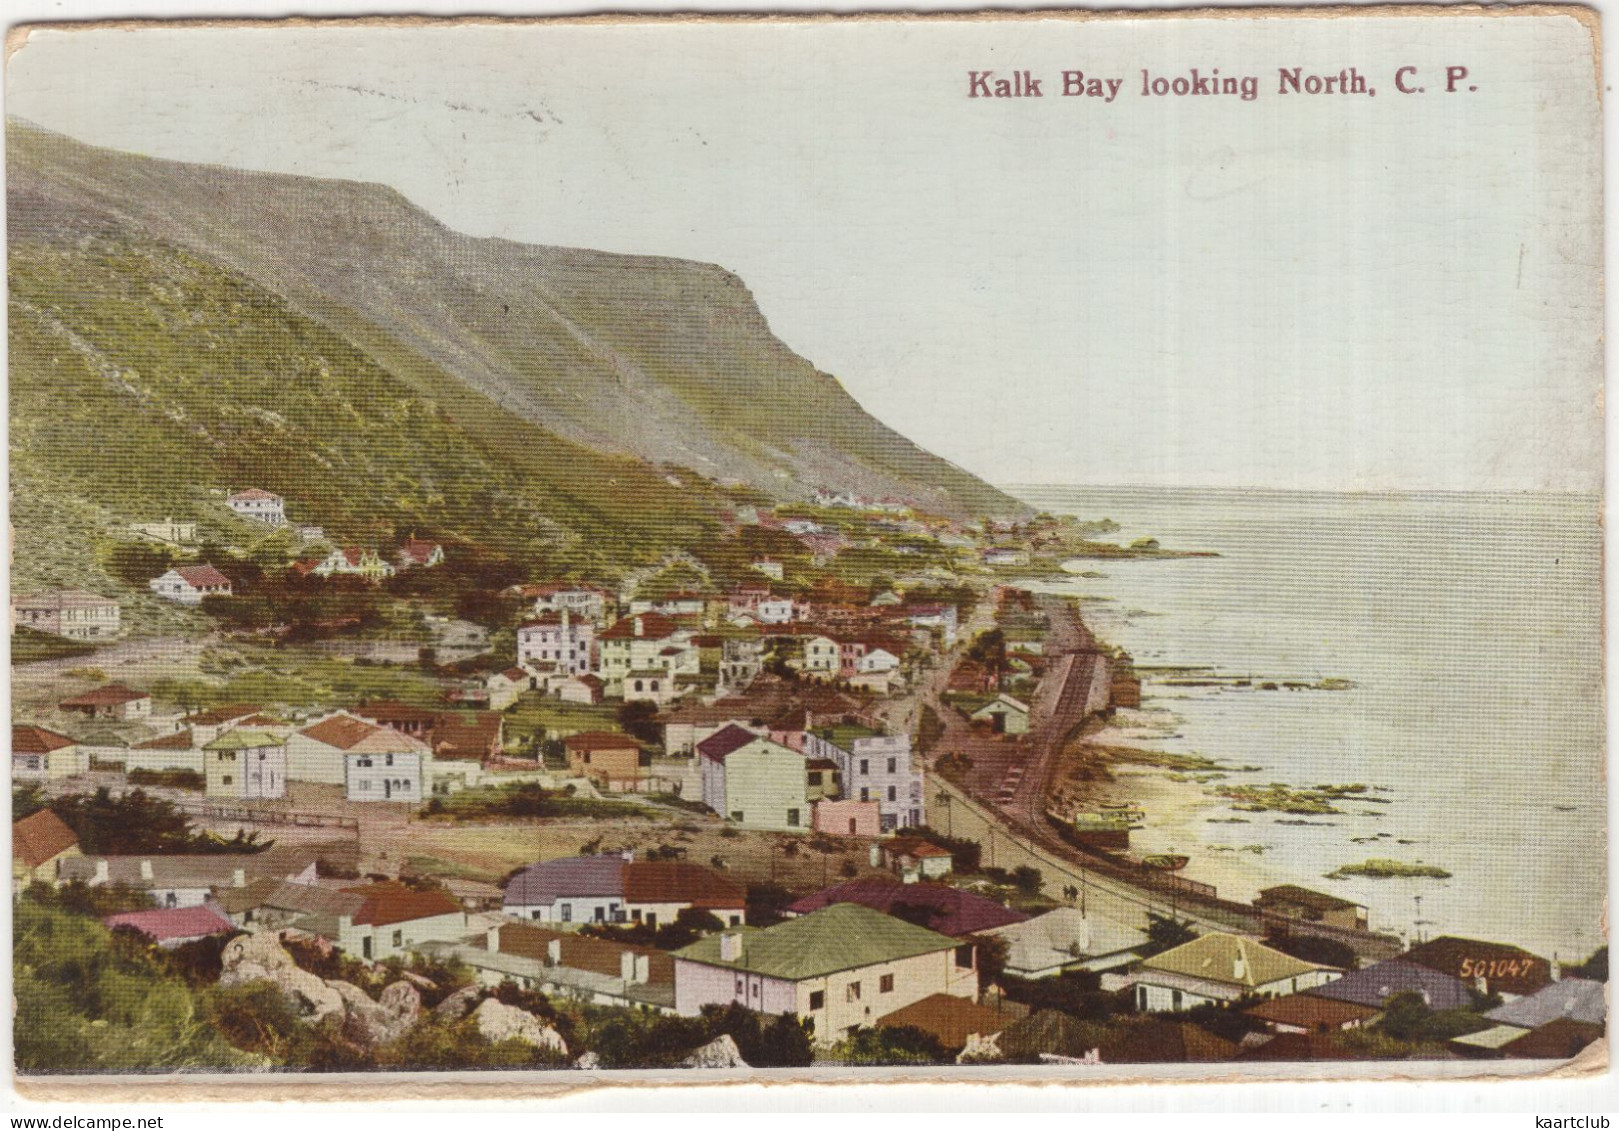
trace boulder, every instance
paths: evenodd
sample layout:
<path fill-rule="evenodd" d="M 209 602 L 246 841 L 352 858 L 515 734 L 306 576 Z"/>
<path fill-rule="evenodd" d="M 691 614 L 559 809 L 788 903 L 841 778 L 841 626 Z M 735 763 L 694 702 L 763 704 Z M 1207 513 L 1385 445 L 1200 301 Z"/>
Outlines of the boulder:
<path fill-rule="evenodd" d="M 408 981 L 400 980 L 386 986 L 379 996 L 378 1005 L 391 1017 L 393 1026 L 401 1032 L 415 1024 L 422 1012 L 421 996 L 417 988 Z"/>
<path fill-rule="evenodd" d="M 575 1060 L 575 1068 L 582 1070 L 597 1070 L 600 1066 L 600 1056 L 594 1051 L 588 1051 Z"/>
<path fill-rule="evenodd" d="M 707 1069 L 744 1068 L 749 1067 L 743 1059 L 733 1038 L 728 1033 L 722 1035 L 697 1049 L 680 1063 L 682 1067 Z"/>
<path fill-rule="evenodd" d="M 564 1056 L 567 1052 L 566 1044 L 554 1028 L 547 1026 L 536 1016 L 516 1007 L 506 1005 L 493 998 L 488 998 L 480 1003 L 472 1015 L 480 1033 L 492 1043 L 515 1038 L 536 1047 L 551 1050 Z"/>
<path fill-rule="evenodd" d="M 345 1012 L 345 1002 L 342 996 L 319 977 L 300 968 L 271 932 L 261 932 L 239 936 L 225 945 L 221 957 L 222 971 L 218 982 L 222 988 L 259 981 L 268 981 L 275 985 L 303 1019 L 314 1022 Z"/>
<path fill-rule="evenodd" d="M 457 1021 L 464 1017 L 471 1011 L 481 995 L 482 991 L 479 986 L 468 986 L 449 995 L 434 1008 L 433 1012 L 436 1017 L 451 1021 Z"/>

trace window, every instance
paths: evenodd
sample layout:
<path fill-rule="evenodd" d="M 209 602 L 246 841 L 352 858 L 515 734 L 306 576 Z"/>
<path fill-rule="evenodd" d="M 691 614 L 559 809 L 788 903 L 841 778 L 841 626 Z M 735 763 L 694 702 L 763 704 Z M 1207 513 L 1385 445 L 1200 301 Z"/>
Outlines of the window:
<path fill-rule="evenodd" d="M 786 817 L 786 823 L 791 827 L 797 827 L 800 823 L 800 810 L 795 808 L 787 810 Z"/>
<path fill-rule="evenodd" d="M 869 791 L 868 787 L 860 787 L 860 800 L 863 802 L 869 800 Z"/>
<path fill-rule="evenodd" d="M 744 820 L 744 812 L 739 810 L 740 811 L 733 811 L 731 815 L 731 820 L 736 823 L 742 823 Z"/>
<path fill-rule="evenodd" d="M 560 917 L 563 922 L 572 922 L 572 907 L 571 903 L 565 903 L 561 905 L 561 913 Z"/>
<path fill-rule="evenodd" d="M 897 800 L 897 794 L 896 787 L 890 785 L 887 790 L 887 800 L 892 802 Z"/>
<path fill-rule="evenodd" d="M 362 954 L 365 959 L 369 959 L 373 957 L 373 941 L 372 937 L 368 936 L 362 940 Z"/>
<path fill-rule="evenodd" d="M 751 996 L 758 998 L 760 995 L 760 984 L 756 983 L 751 988 Z"/>
<path fill-rule="evenodd" d="M 233 784 L 233 777 L 230 775 L 224 775 L 222 778 L 222 784 L 228 786 Z"/>
<path fill-rule="evenodd" d="M 825 991 L 812 991 L 809 997 L 809 1005 L 808 1007 L 810 1011 L 818 1011 L 824 1008 L 825 1004 Z"/>
<path fill-rule="evenodd" d="M 1183 1002 L 1183 994 L 1179 989 L 1171 991 L 1171 1009 L 1176 1010 L 1181 1009 Z"/>
<path fill-rule="evenodd" d="M 810 786 L 822 786 L 822 771 L 810 771 L 808 775 L 808 782 Z"/>
<path fill-rule="evenodd" d="M 861 775 L 865 775 L 869 774 L 869 760 L 861 759 L 859 765 L 859 772 Z"/>
<path fill-rule="evenodd" d="M 735 993 L 739 996 L 745 996 L 745 992 L 744 981 L 742 977 L 738 976 L 735 980 Z"/>
<path fill-rule="evenodd" d="M 897 758 L 889 758 L 887 761 L 887 772 L 891 774 L 895 773 L 897 769 Z"/>
<path fill-rule="evenodd" d="M 392 943 L 393 947 L 399 947 L 403 945 L 403 937 L 402 930 L 396 930 L 393 932 Z"/>
<path fill-rule="evenodd" d="M 965 944 L 956 947 L 954 953 L 954 964 L 959 969 L 971 969 L 974 965 L 974 946 L 970 944 Z"/>
<path fill-rule="evenodd" d="M 729 925 L 734 927 L 741 925 L 741 915 L 731 915 L 729 918 Z"/>
<path fill-rule="evenodd" d="M 893 974 L 883 974 L 880 979 L 879 988 L 879 993 L 889 993 L 893 992 L 895 979 Z"/>
<path fill-rule="evenodd" d="M 849 983 L 846 987 L 846 1002 L 855 1002 L 861 1000 L 861 983 L 857 981 Z"/>
<path fill-rule="evenodd" d="M 541 910 L 537 909 L 531 910 L 531 920 L 539 920 L 542 914 Z"/>

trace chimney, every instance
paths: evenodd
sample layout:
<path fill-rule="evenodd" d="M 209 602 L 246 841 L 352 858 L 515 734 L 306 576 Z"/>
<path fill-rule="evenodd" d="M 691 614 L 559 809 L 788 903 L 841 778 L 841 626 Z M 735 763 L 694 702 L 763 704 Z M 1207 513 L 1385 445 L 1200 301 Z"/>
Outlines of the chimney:
<path fill-rule="evenodd" d="M 1239 948 L 1233 960 L 1233 978 L 1240 983 L 1246 979 L 1246 968 L 1242 952 Z"/>
<path fill-rule="evenodd" d="M 104 859 L 100 859 L 96 861 L 94 875 L 91 881 L 92 885 L 103 885 L 109 883 L 110 879 L 108 862 Z"/>
<path fill-rule="evenodd" d="M 561 632 L 565 638 L 568 633 L 570 625 L 570 612 L 566 606 L 561 610 L 560 617 L 560 624 Z"/>
<path fill-rule="evenodd" d="M 638 615 L 634 618 L 633 625 L 633 636 L 640 637 L 644 635 L 644 626 L 643 617 Z"/>
<path fill-rule="evenodd" d="M 635 967 L 633 984 L 644 984 L 650 981 L 650 960 L 648 955 L 638 954 L 635 958 Z"/>
<path fill-rule="evenodd" d="M 1421 995 L 1424 1005 L 1431 1008 L 1432 1002 L 1431 992 L 1426 989 L 1422 989 Z"/>
<path fill-rule="evenodd" d="M 735 962 L 740 961 L 743 955 L 743 949 L 742 936 L 738 933 L 727 932 L 720 935 L 720 960 L 726 962 Z"/>
<path fill-rule="evenodd" d="M 624 950 L 620 956 L 621 979 L 627 984 L 635 984 L 636 954 L 629 950 Z"/>
<path fill-rule="evenodd" d="M 140 875 L 143 880 L 152 880 L 154 876 L 152 862 L 146 859 L 142 859 L 139 865 Z"/>
<path fill-rule="evenodd" d="M 1555 951 L 1549 969 L 1549 976 L 1553 982 L 1557 982 L 1561 980 L 1562 970 L 1560 959 Z"/>
<path fill-rule="evenodd" d="M 547 942 L 547 963 L 550 965 L 560 965 L 562 961 L 562 954 L 561 939 L 557 938 L 553 938 Z"/>
<path fill-rule="evenodd" d="M 233 870 L 232 877 L 232 887 L 240 888 L 245 886 L 245 869 L 239 868 Z"/>
<path fill-rule="evenodd" d="M 1489 989 L 1487 979 L 1483 974 L 1476 976 L 1475 987 L 1478 993 L 1485 996 L 1489 995 Z"/>
<path fill-rule="evenodd" d="M 499 941 L 501 928 L 499 924 L 494 924 L 487 928 L 486 935 L 486 948 L 489 953 L 500 953 Z"/>

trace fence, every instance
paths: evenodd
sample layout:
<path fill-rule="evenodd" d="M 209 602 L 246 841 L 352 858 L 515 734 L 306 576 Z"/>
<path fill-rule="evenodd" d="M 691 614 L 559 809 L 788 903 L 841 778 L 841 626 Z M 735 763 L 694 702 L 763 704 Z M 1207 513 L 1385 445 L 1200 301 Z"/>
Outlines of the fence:
<path fill-rule="evenodd" d="M 244 807 L 186 802 L 176 802 L 174 807 L 188 814 L 219 820 L 238 821 L 242 823 L 304 827 L 328 827 L 348 829 L 358 834 L 359 824 L 358 819 L 332 814 L 279 810 L 261 810 Z"/>

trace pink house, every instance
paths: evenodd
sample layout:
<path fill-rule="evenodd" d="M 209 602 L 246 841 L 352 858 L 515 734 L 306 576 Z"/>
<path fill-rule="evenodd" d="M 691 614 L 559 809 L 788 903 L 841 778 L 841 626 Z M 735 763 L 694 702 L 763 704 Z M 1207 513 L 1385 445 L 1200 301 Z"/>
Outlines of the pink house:
<path fill-rule="evenodd" d="M 815 831 L 838 836 L 877 837 L 881 835 L 881 816 L 879 803 L 875 801 L 843 800 L 821 800 L 812 807 L 812 827 Z"/>

